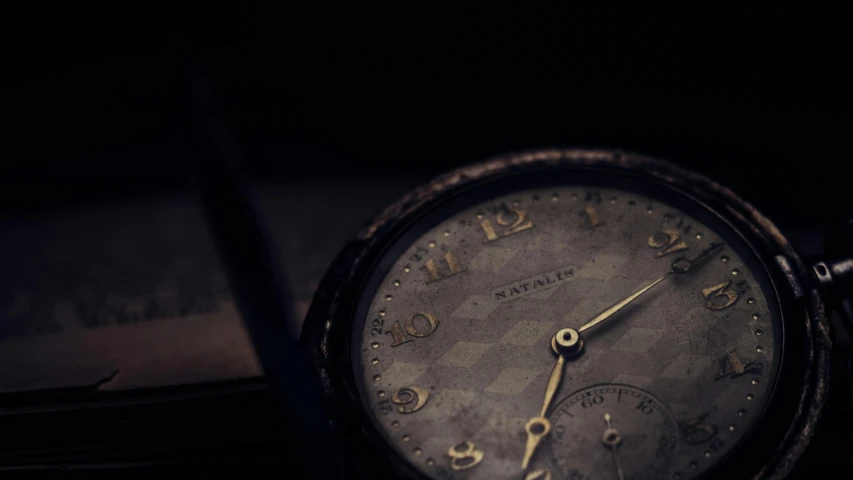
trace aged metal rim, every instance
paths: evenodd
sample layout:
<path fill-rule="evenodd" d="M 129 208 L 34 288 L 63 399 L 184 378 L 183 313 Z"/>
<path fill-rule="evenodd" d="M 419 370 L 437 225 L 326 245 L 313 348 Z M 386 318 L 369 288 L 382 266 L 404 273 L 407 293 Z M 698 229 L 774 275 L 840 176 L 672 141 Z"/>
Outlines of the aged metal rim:
<path fill-rule="evenodd" d="M 632 171 L 641 171 L 644 175 L 659 179 L 676 186 L 702 190 L 706 194 L 723 201 L 725 212 L 736 218 L 755 235 L 782 252 L 791 260 L 799 278 L 806 283 L 808 302 L 805 323 L 808 362 L 803 378 L 795 416 L 774 457 L 754 478 L 780 479 L 786 477 L 809 443 L 827 396 L 831 344 L 829 334 L 829 324 L 819 292 L 801 258 L 774 224 L 751 205 L 729 189 L 703 175 L 683 169 L 660 159 L 619 150 L 601 149 L 547 149 L 500 156 L 484 162 L 460 168 L 438 177 L 405 196 L 387 208 L 357 235 L 353 249 L 360 251 L 351 261 L 347 274 L 338 285 L 324 312 L 315 312 L 324 318 L 318 352 L 314 353 L 314 364 L 320 372 L 328 395 L 334 395 L 334 390 L 328 374 L 329 353 L 328 344 L 332 320 L 339 309 L 342 291 L 349 286 L 365 255 L 375 247 L 383 232 L 405 217 L 449 190 L 486 178 L 526 167 L 571 165 L 576 166 L 606 166 Z M 412 473 L 407 466 L 402 466 L 406 474 Z"/>

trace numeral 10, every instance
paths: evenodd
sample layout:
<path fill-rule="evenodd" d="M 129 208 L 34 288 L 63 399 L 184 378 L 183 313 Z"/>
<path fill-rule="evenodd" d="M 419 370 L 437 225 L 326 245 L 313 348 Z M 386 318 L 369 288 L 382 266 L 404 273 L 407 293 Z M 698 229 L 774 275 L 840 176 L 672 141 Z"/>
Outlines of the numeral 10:
<path fill-rule="evenodd" d="M 384 333 L 391 335 L 393 342 L 391 346 L 395 347 L 414 340 L 410 338 L 407 338 L 406 334 L 412 337 L 421 338 L 431 335 L 438 327 L 439 321 L 434 315 L 427 313 L 416 313 L 410 317 L 405 323 L 405 328 L 401 327 L 399 320 L 394 322 L 389 330 Z M 418 323 L 423 324 L 415 321 L 418 317 L 425 319 L 428 323 L 428 328 L 422 331 L 419 327 Z"/>

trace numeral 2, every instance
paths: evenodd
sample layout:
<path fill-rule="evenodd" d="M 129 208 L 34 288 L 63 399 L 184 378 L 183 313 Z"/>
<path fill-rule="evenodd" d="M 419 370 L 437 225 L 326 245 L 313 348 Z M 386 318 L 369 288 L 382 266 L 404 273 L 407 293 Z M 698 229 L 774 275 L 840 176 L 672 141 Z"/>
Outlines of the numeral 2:
<path fill-rule="evenodd" d="M 589 227 L 594 228 L 603 224 L 604 222 L 600 220 L 598 213 L 592 205 L 589 205 L 585 208 L 584 213 L 587 218 L 589 222 Z"/>
<path fill-rule="evenodd" d="M 668 230 L 670 229 L 657 232 L 650 237 L 648 241 L 649 247 L 659 249 L 659 251 L 655 253 L 654 257 L 659 258 L 680 251 L 688 249 L 687 244 L 683 241 L 679 242 L 680 235 L 677 230 Z"/>

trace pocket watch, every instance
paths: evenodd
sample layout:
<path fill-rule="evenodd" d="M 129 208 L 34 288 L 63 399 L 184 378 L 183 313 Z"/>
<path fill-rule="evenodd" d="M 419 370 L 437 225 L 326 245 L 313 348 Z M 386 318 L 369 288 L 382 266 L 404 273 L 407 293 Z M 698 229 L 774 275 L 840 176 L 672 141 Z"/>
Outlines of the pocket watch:
<path fill-rule="evenodd" d="M 347 439 L 350 473 L 367 478 L 496 479 L 684 479 L 731 476 L 738 478 L 783 478 L 806 447 L 828 392 L 829 330 L 816 276 L 771 222 L 733 192 L 703 176 L 662 161 L 623 151 L 571 149 L 536 151 L 502 157 L 451 172 L 418 189 L 385 210 L 343 250 L 320 285 L 303 330 L 302 340 L 323 383 L 334 430 Z"/>

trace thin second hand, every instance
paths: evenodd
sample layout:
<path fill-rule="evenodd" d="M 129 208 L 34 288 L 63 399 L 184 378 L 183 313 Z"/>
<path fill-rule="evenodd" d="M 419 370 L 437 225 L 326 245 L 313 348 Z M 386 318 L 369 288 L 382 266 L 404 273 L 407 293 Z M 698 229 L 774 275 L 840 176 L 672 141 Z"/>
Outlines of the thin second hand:
<path fill-rule="evenodd" d="M 617 476 L 618 480 L 623 480 L 623 473 L 620 460 L 618 454 L 617 450 L 618 444 L 621 440 L 621 438 L 618 438 L 618 432 L 613 429 L 611 425 L 611 417 L 609 413 L 605 413 L 604 418 L 607 428 L 605 432 L 605 441 L 609 441 L 617 471 Z M 615 433 L 617 436 L 617 440 L 610 441 L 606 436 L 611 432 Z"/>

